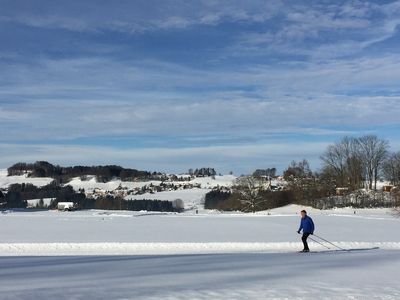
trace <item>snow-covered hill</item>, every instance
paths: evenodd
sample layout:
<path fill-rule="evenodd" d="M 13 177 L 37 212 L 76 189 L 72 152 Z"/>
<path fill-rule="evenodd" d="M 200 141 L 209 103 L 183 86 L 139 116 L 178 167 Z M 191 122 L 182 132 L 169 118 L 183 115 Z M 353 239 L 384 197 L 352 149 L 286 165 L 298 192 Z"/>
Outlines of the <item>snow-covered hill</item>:
<path fill-rule="evenodd" d="M 87 192 L 93 192 L 93 190 L 97 189 L 105 191 L 113 191 L 120 187 L 129 189 L 140 188 L 144 186 L 152 184 L 153 185 L 159 185 L 162 181 L 143 181 L 139 182 L 123 181 L 116 179 L 105 183 L 97 181 L 95 176 L 86 176 L 88 180 L 83 180 L 79 177 L 74 178 L 66 184 L 73 187 L 75 191 L 80 191 L 78 190 L 83 189 Z"/>
<path fill-rule="evenodd" d="M 5 169 L 0 169 L 0 187 L 1 189 L 5 189 L 12 184 L 17 184 L 28 183 L 32 184 L 36 186 L 44 186 L 52 182 L 54 180 L 51 178 L 35 178 L 27 177 L 27 175 L 17 176 L 7 176 L 7 170 Z"/>
<path fill-rule="evenodd" d="M 114 192 L 118 190 L 125 191 L 122 194 L 126 200 L 140 200 L 144 199 L 151 200 L 163 200 L 172 201 L 180 199 L 184 202 L 185 209 L 201 208 L 204 202 L 204 196 L 213 188 L 218 187 L 230 187 L 236 179 L 236 177 L 232 175 L 221 175 L 223 176 L 207 177 L 198 177 L 191 180 L 183 181 L 167 181 L 166 183 L 175 187 L 170 190 L 157 191 L 156 187 L 161 185 L 162 181 L 127 182 L 116 179 L 106 183 L 98 182 L 94 176 L 88 176 L 86 181 L 78 177 L 73 179 L 69 182 L 67 184 L 72 186 L 76 191 L 83 189 L 90 194 L 96 192 L 100 193 Z M 140 193 L 136 190 L 147 187 L 151 192 Z"/>
<path fill-rule="evenodd" d="M 94 176 L 87 176 L 88 180 L 82 180 L 80 177 L 74 178 L 69 182 L 67 184 L 72 186 L 75 190 L 84 189 L 87 191 L 92 191 L 95 189 L 99 189 L 107 191 L 111 191 L 115 190 L 120 187 L 125 188 L 132 189 L 150 185 L 159 186 L 163 181 L 145 181 L 135 182 L 123 181 L 116 179 L 106 183 L 98 182 Z M 201 188 L 208 189 L 213 188 L 219 186 L 231 186 L 236 178 L 235 176 L 231 175 L 221 175 L 223 176 L 207 177 L 201 177 L 195 178 L 191 180 L 185 181 L 168 181 L 168 183 L 178 186 L 186 184 L 199 184 Z"/>
<path fill-rule="evenodd" d="M 228 187 L 232 185 L 236 179 L 232 174 L 212 177 L 198 177 L 190 180 L 178 181 L 167 181 L 166 184 L 174 186 L 174 188 L 167 189 L 160 192 L 156 188 L 162 184 L 162 180 L 142 181 L 123 181 L 116 179 L 106 182 L 98 182 L 95 176 L 85 176 L 85 180 L 79 177 L 74 178 L 66 184 L 72 186 L 75 191 L 84 190 L 88 196 L 93 196 L 97 193 L 99 195 L 109 194 L 107 193 L 122 195 L 126 200 L 143 199 L 152 199 L 172 201 L 179 199 L 183 201 L 186 209 L 197 208 L 201 208 L 204 200 L 205 194 L 215 187 Z M 30 183 L 36 186 L 43 186 L 52 182 L 53 178 L 31 178 L 26 175 L 20 176 L 7 176 L 7 170 L 0 170 L 0 188 L 5 189 L 12 184 Z M 29 205 L 35 205 L 38 201 L 36 198 L 28 201 Z M 143 188 L 147 188 L 144 193 L 137 191 Z M 182 177 L 182 175 L 177 176 Z"/>

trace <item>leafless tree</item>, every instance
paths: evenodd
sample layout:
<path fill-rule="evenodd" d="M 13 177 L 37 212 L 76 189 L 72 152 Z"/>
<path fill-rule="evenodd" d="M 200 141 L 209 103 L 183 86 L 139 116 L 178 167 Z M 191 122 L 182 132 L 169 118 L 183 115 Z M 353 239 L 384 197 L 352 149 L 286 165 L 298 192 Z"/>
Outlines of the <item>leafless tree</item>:
<path fill-rule="evenodd" d="M 263 197 L 263 193 L 267 188 L 265 180 L 261 178 L 256 177 L 252 176 L 244 176 L 239 178 L 238 179 L 234 187 L 234 193 L 239 196 L 239 200 L 244 206 L 244 211 L 256 212 L 258 208 L 260 208 L 262 204 L 267 202 L 268 200 Z"/>
<path fill-rule="evenodd" d="M 359 138 L 358 140 L 360 152 L 360 156 L 363 162 L 366 174 L 369 189 L 373 190 L 373 182 L 374 184 L 374 190 L 376 190 L 380 170 L 381 172 L 382 165 L 388 155 L 389 143 L 385 140 L 380 139 L 376 136 L 372 135 L 367 135 Z"/>
<path fill-rule="evenodd" d="M 346 187 L 351 187 L 353 190 L 361 187 L 363 180 L 363 163 L 360 155 L 358 139 L 350 137 L 345 137 L 341 140 L 333 145 L 328 146 L 327 150 L 320 157 L 323 162 L 323 173 L 328 174 L 328 177 L 333 177 L 339 186 Z"/>
<path fill-rule="evenodd" d="M 301 161 L 297 162 L 293 160 L 286 170 L 285 170 L 283 175 L 286 180 L 290 180 L 302 178 L 307 178 L 312 176 L 312 172 L 308 160 L 304 159 Z"/>
<path fill-rule="evenodd" d="M 342 150 L 342 146 L 339 142 L 338 144 L 330 145 L 324 153 L 320 157 L 324 164 L 325 171 L 329 170 L 333 177 L 334 175 L 340 186 L 344 186 L 345 182 L 346 172 L 345 174 L 346 166 L 346 159 L 345 154 Z"/>
<path fill-rule="evenodd" d="M 395 152 L 397 153 L 393 153 L 389 154 L 387 158 L 383 164 L 383 173 L 385 178 L 390 181 L 393 185 L 398 186 L 400 185 L 400 152 Z"/>

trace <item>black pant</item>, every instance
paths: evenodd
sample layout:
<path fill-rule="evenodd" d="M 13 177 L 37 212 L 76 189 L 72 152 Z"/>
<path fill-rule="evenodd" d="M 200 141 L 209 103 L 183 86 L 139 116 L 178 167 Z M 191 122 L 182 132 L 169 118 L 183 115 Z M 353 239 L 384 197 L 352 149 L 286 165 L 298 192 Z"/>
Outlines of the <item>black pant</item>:
<path fill-rule="evenodd" d="M 310 233 L 303 233 L 302 238 L 302 243 L 303 241 L 304 249 L 302 250 L 309 250 L 308 244 L 307 241 L 308 236 L 309 238 Z"/>

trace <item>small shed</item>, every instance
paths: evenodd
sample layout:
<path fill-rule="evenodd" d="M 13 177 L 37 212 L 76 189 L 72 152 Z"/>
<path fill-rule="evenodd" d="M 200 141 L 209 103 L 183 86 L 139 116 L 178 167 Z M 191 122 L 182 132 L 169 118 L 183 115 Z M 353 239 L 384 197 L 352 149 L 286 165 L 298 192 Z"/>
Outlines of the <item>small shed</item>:
<path fill-rule="evenodd" d="M 74 203 L 72 202 L 59 202 L 57 205 L 57 209 L 60 211 L 70 211 L 74 210 L 75 206 L 74 208 Z"/>
<path fill-rule="evenodd" d="M 178 211 L 183 211 L 185 207 L 184 202 L 182 199 L 176 199 L 172 201 L 172 204 L 173 208 L 177 210 Z"/>

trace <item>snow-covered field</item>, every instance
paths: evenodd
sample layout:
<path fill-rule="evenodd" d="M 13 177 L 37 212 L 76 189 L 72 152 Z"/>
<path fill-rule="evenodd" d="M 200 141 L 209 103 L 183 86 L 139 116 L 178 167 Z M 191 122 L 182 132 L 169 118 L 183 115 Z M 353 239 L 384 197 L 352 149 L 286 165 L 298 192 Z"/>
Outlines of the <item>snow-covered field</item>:
<path fill-rule="evenodd" d="M 256 214 L 204 212 L 197 215 L 193 212 L 180 214 L 171 213 L 117 211 L 109 211 L 95 210 L 71 212 L 45 211 L 7 211 L 0 214 L 0 234 L 2 243 L 27 243 L 31 242 L 40 243 L 60 242 L 73 243 L 88 242 L 95 243 L 114 242 L 137 243 L 170 243 L 177 242 L 181 243 L 242 242 L 256 243 L 287 242 L 298 242 L 298 236 L 296 232 L 299 220 L 298 212 L 301 208 L 294 205 Z M 395 230 L 400 229 L 400 219 L 394 217 L 391 211 L 386 209 L 364 210 L 358 210 L 356 215 L 352 209 L 343 209 L 324 211 L 310 209 L 310 213 L 317 224 L 317 231 L 334 241 L 343 242 L 400 242 L 400 237 Z"/>
<path fill-rule="evenodd" d="M 290 206 L 256 214 L 232 214 L 213 212 L 179 214 L 115 211 L 89 211 L 67 212 L 45 211 L 11 211 L 0 214 L 0 299 L 112 299 L 325 299 L 400 299 L 398 276 L 400 269 L 400 220 L 388 209 L 360 210 L 342 209 L 327 211 L 309 209 L 317 227 L 316 234 L 335 242 L 341 247 L 354 249 L 380 247 L 374 250 L 337 251 L 329 244 L 330 250 L 312 242 L 310 246 L 316 253 L 302 254 L 296 252 L 301 246 L 297 232 L 300 206 Z"/>
<path fill-rule="evenodd" d="M 126 200 L 139 200 L 143 199 L 150 200 L 154 199 L 157 200 L 163 200 L 172 201 L 177 199 L 181 199 L 183 201 L 185 209 L 191 209 L 200 207 L 204 207 L 205 195 L 211 190 L 204 188 L 194 188 L 190 189 L 171 191 L 165 191 L 152 194 L 147 193 L 140 195 L 134 195 L 125 197 Z"/>

